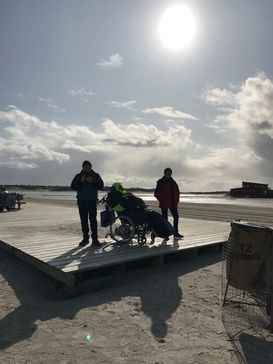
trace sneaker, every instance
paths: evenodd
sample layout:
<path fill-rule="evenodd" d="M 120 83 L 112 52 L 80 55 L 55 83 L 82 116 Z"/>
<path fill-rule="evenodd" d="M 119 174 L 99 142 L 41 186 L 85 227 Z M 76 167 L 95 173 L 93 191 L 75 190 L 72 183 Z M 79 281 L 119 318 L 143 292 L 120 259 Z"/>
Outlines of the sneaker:
<path fill-rule="evenodd" d="M 176 233 L 175 232 L 174 237 L 182 239 L 184 236 L 178 233 Z"/>
<path fill-rule="evenodd" d="M 89 239 L 84 239 L 79 243 L 79 247 L 83 247 L 87 245 L 88 243 L 89 245 Z"/>
<path fill-rule="evenodd" d="M 92 242 L 92 246 L 98 248 L 99 248 L 103 245 L 97 240 L 93 240 Z"/>

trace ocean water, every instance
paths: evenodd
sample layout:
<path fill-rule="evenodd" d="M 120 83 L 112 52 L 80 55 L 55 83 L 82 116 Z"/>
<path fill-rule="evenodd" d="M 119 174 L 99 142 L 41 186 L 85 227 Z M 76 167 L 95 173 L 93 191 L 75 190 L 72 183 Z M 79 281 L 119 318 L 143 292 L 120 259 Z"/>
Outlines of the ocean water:
<path fill-rule="evenodd" d="M 223 194 L 184 194 L 182 193 L 180 197 L 181 202 L 195 203 L 214 204 L 223 204 L 241 206 L 267 207 L 272 208 L 273 206 L 273 199 L 249 198 L 232 198 Z M 31 198 L 39 198 L 50 199 L 65 200 L 72 201 L 76 199 L 76 192 L 72 191 L 60 191 L 38 190 L 33 191 L 18 191 L 26 197 Z M 156 201 L 152 193 L 144 193 L 142 192 L 138 193 L 134 193 L 145 201 Z M 104 192 L 99 192 L 99 199 L 106 193 Z"/>

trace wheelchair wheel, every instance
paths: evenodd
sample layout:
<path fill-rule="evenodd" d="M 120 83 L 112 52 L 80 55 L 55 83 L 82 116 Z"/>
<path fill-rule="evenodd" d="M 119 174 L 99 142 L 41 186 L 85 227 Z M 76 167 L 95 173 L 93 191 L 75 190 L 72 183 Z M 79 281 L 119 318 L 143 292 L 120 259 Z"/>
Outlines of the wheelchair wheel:
<path fill-rule="evenodd" d="M 129 217 L 125 216 L 119 216 L 114 220 L 110 226 L 110 234 L 111 238 L 117 242 L 129 242 L 133 237 L 135 233 L 135 226 L 133 222 Z"/>
<path fill-rule="evenodd" d="M 146 244 L 147 240 L 146 237 L 138 237 L 138 243 L 139 245 L 143 245 Z"/>

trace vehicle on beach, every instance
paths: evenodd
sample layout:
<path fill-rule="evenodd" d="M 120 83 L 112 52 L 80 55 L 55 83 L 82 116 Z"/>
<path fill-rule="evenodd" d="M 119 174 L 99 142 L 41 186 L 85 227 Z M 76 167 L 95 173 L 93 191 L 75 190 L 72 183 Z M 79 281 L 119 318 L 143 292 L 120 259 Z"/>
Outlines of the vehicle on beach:
<path fill-rule="evenodd" d="M 22 204 L 25 204 L 25 201 L 23 201 L 23 195 L 18 193 L 10 192 L 9 193 L 5 187 L 6 186 L 1 186 L 0 189 L 0 212 L 3 212 L 5 208 L 8 212 L 9 211 L 17 209 L 20 210 Z"/>

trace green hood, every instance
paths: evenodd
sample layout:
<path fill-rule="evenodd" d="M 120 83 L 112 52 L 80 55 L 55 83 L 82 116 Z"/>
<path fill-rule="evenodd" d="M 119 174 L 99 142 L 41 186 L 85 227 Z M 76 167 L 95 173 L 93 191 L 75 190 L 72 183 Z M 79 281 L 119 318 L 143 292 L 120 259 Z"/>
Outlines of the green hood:
<path fill-rule="evenodd" d="M 113 183 L 112 187 L 117 191 L 121 193 L 122 193 L 126 194 L 126 190 L 125 190 L 120 182 L 117 182 Z"/>

